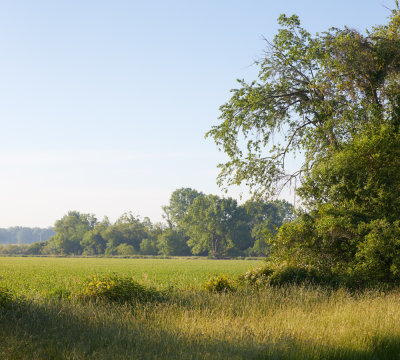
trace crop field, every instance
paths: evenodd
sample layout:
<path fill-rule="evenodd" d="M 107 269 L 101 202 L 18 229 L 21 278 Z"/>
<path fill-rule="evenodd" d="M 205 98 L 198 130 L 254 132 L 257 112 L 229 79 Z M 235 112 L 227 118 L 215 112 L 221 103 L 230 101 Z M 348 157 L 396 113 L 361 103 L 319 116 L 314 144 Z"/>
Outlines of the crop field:
<path fill-rule="evenodd" d="M 0 310 L 0 359 L 388 359 L 400 359 L 400 291 L 371 290 L 354 294 L 344 289 L 330 289 L 302 286 L 270 287 L 235 286 L 236 291 L 219 293 L 205 290 L 202 285 L 212 276 L 222 273 L 233 279 L 252 267 L 260 265 L 261 261 L 230 260 L 146 259 L 45 258 L 0 258 L 0 289 L 8 289 L 12 302 Z M 107 275 L 134 279 L 140 286 L 136 288 L 126 284 L 125 291 L 152 289 L 163 296 L 149 296 L 137 301 L 125 302 L 97 300 L 93 301 L 77 296 L 63 296 L 78 290 L 88 276 L 95 274 L 100 278 Z M 93 295 L 93 282 L 87 283 L 86 294 Z"/>
<path fill-rule="evenodd" d="M 171 287 L 182 289 L 198 289 L 210 277 L 221 273 L 233 276 L 239 275 L 254 266 L 262 264 L 262 260 L 234 260 L 172 259 L 135 259 L 113 258 L 43 258 L 27 257 L 23 258 L 13 257 L 0 257 L 0 285 L 5 285 L 19 294 L 31 296 L 35 294 L 44 295 L 57 289 L 62 289 L 68 287 L 92 274 L 105 274 L 116 273 L 133 277 L 137 281 L 163 289 Z"/>

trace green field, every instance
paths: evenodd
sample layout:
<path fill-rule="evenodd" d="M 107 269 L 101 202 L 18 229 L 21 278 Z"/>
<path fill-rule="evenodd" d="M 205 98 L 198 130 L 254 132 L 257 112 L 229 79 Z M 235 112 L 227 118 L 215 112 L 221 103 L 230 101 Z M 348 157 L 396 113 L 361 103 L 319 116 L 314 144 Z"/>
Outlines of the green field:
<path fill-rule="evenodd" d="M 262 260 L 235 260 L 179 259 L 134 259 L 112 258 L 43 258 L 27 257 L 23 258 L 13 257 L 0 257 L 0 284 L 6 285 L 21 295 L 26 295 L 30 296 L 34 294 L 44 295 L 55 288 L 64 288 L 68 287 L 92 274 L 100 274 L 115 273 L 131 276 L 137 281 L 163 289 L 173 286 L 182 289 L 197 289 L 210 277 L 217 274 L 224 274 L 236 276 L 255 266 L 262 264 Z"/>
<path fill-rule="evenodd" d="M 0 258 L 0 285 L 8 287 L 16 296 L 16 306 L 0 311 L 0 359 L 400 359 L 400 291 L 383 292 L 375 289 L 355 295 L 344 289 L 334 290 L 296 286 L 276 288 L 266 287 L 256 289 L 244 286 L 232 293 L 210 293 L 201 289 L 201 284 L 212 275 L 224 273 L 234 277 L 251 267 L 259 265 L 261 261 L 225 260 L 149 259 L 41 258 Z M 132 276 L 143 285 L 155 287 L 167 294 L 162 300 L 136 303 L 87 302 L 53 296 L 60 289 L 73 288 L 89 275 L 94 274 L 116 273 Z"/>

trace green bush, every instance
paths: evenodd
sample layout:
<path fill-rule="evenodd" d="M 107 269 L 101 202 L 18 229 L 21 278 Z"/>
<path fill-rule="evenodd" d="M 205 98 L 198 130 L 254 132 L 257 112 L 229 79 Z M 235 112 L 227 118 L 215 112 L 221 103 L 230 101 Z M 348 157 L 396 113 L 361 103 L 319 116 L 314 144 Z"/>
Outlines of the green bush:
<path fill-rule="evenodd" d="M 379 219 L 363 225 L 359 227 L 359 232 L 364 236 L 364 240 L 358 246 L 357 252 L 355 256 L 355 265 L 353 271 L 353 275 L 367 282 L 397 282 L 400 278 L 400 222 L 398 221 L 391 223 L 384 219 Z"/>
<path fill-rule="evenodd" d="M 245 273 L 243 275 L 239 276 L 239 281 L 243 283 L 247 283 L 251 285 L 260 285 L 265 284 L 269 282 L 269 278 L 274 272 L 274 270 L 269 266 L 263 265 L 265 266 L 260 266 L 249 270 Z"/>
<path fill-rule="evenodd" d="M 161 295 L 159 292 L 154 289 L 145 287 L 132 279 L 132 278 L 115 274 L 108 274 L 100 277 L 96 275 L 90 277 L 83 283 L 83 287 L 78 296 L 80 298 L 91 301 L 103 300 L 112 302 L 123 303 L 145 302 L 160 299 Z"/>
<path fill-rule="evenodd" d="M 269 277 L 269 283 L 274 286 L 281 286 L 287 284 L 314 284 L 322 282 L 322 278 L 317 272 L 317 271 L 311 268 L 290 266 L 285 266 L 276 269 Z"/>
<path fill-rule="evenodd" d="M 333 276 L 328 276 L 317 271 L 314 268 L 310 267 L 287 265 L 275 266 L 271 264 L 266 264 L 266 265 L 251 269 L 239 276 L 238 281 L 243 284 L 248 284 L 252 286 L 266 285 L 279 286 L 290 284 L 324 284 L 335 285 L 337 281 Z"/>
<path fill-rule="evenodd" d="M 203 284 L 203 289 L 212 292 L 232 292 L 236 290 L 234 281 L 228 277 L 224 275 L 221 275 L 211 278 Z"/>

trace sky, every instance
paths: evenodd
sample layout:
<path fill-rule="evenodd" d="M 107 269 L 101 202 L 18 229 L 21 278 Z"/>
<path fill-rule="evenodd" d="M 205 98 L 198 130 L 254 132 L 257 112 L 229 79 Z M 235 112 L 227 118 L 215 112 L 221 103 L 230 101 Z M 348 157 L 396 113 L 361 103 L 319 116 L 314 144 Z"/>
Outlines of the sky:
<path fill-rule="evenodd" d="M 346 25 L 361 31 L 374 25 L 384 23 L 394 0 L 283 0 L 279 1 L 259 0 L 205 0 L 201 1 L 153 0 L 146 1 L 60 0 L 0 0 L 0 227 L 21 226 L 50 227 L 70 210 L 96 214 L 99 219 L 106 215 L 114 221 L 127 210 L 156 222 L 162 220 L 161 206 L 168 204 L 171 193 L 177 188 L 190 187 L 203 192 L 224 195 L 216 184 L 217 164 L 227 160 L 211 140 L 203 136 L 214 125 L 218 124 L 219 107 L 229 99 L 231 89 L 236 87 L 236 79 L 254 80 L 259 70 L 252 63 L 262 55 L 265 44 L 263 38 L 272 39 L 278 28 L 276 20 L 281 13 L 299 15 L 303 26 L 312 33 L 321 32 L 333 26 L 341 28 Z M 224 194 L 238 199 L 240 192 L 246 193 L 246 188 L 236 189 Z"/>

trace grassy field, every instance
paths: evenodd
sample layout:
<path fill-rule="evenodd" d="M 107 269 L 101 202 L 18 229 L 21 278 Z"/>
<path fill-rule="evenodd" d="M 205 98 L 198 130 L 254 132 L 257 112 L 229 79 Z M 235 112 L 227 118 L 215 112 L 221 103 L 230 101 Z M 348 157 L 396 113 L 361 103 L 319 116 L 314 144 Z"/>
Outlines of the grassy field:
<path fill-rule="evenodd" d="M 238 261 L 136 259 L 74 259 L 52 258 L 0 258 L 0 285 L 5 285 L 25 300 L 13 309 L 0 312 L 0 359 L 400 359 L 400 291 L 383 292 L 374 290 L 354 295 L 343 289 L 335 290 L 294 286 L 279 288 L 266 287 L 259 289 L 244 287 L 232 293 L 211 293 L 201 290 L 201 285 L 209 276 L 219 273 L 237 275 L 260 263 L 256 261 Z M 52 296 L 55 288 L 68 288 L 92 273 L 104 274 L 113 272 L 125 273 L 143 284 L 156 286 L 169 295 L 161 301 L 127 304 L 76 301 Z"/>
<path fill-rule="evenodd" d="M 213 275 L 222 274 L 237 276 L 252 267 L 262 264 L 262 260 L 236 260 L 180 259 L 134 259 L 112 258 L 74 258 L 0 257 L 0 285 L 5 285 L 19 294 L 31 296 L 35 294 L 44 295 L 56 289 L 66 288 L 74 285 L 74 283 L 85 278 L 91 274 L 105 274 L 115 272 L 119 274 L 132 276 L 136 280 L 142 283 L 155 286 L 161 289 L 165 289 L 172 286 L 179 289 L 199 289 L 204 282 Z"/>

